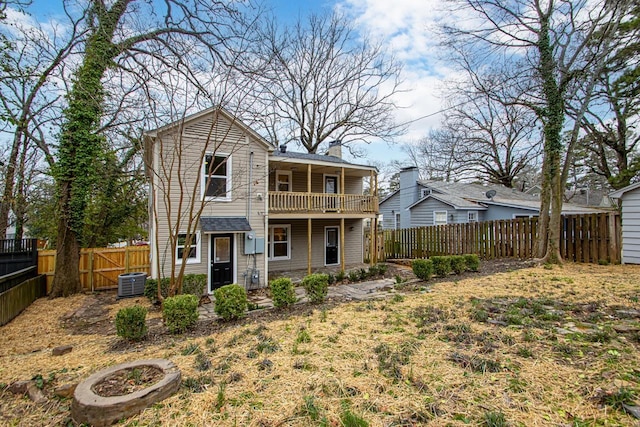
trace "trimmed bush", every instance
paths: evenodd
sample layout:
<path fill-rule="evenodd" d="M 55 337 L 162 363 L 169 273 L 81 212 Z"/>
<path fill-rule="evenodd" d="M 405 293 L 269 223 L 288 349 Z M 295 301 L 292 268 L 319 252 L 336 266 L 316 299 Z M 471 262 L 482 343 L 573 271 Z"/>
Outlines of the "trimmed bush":
<path fill-rule="evenodd" d="M 359 281 L 360 277 L 360 275 L 359 270 L 353 270 L 348 273 L 348 278 L 349 282 L 355 283 Z"/>
<path fill-rule="evenodd" d="M 182 333 L 195 325 L 199 317 L 197 309 L 198 307 L 198 298 L 194 295 L 189 294 L 185 295 L 178 295 L 174 297 L 169 297 L 164 300 L 163 307 L 163 316 L 165 324 L 171 334 Z"/>
<path fill-rule="evenodd" d="M 296 297 L 293 284 L 290 278 L 283 277 L 272 280 L 269 284 L 271 296 L 275 307 L 283 307 L 291 305 L 296 302 Z"/>
<path fill-rule="evenodd" d="M 461 255 L 454 255 L 449 257 L 450 258 L 451 268 L 455 274 L 462 274 L 466 269 L 466 264 L 465 257 Z"/>
<path fill-rule="evenodd" d="M 386 273 L 388 269 L 388 265 L 383 263 L 378 263 L 377 266 L 379 274 L 384 276 Z"/>
<path fill-rule="evenodd" d="M 117 312 L 115 320 L 117 335 L 125 339 L 132 341 L 142 340 L 147 334 L 147 328 L 146 321 L 147 309 L 141 306 L 135 305 L 134 306 L 121 309 Z"/>
<path fill-rule="evenodd" d="M 235 320 L 246 316 L 248 303 L 246 291 L 243 287 L 237 284 L 230 284 L 220 287 L 214 291 L 215 305 L 214 311 L 225 321 Z"/>
<path fill-rule="evenodd" d="M 328 276 L 325 274 L 320 274 L 316 273 L 304 277 L 302 281 L 302 285 L 306 292 L 307 296 L 312 303 L 320 303 L 324 301 L 327 295 L 328 291 Z"/>
<path fill-rule="evenodd" d="M 434 274 L 441 277 L 445 277 L 451 273 L 451 266 L 450 257 L 446 256 L 434 256 L 429 259 L 432 261 Z"/>
<path fill-rule="evenodd" d="M 197 296 L 199 299 L 205 292 L 205 288 L 207 281 L 207 274 L 186 274 L 183 278 L 182 294 L 189 294 Z M 158 279 L 146 279 L 144 294 L 150 301 L 154 303 L 158 301 L 157 294 Z M 168 295 L 170 279 L 166 277 L 160 280 L 161 292 L 162 297 L 165 299 Z"/>
<path fill-rule="evenodd" d="M 480 260 L 478 255 L 476 254 L 468 254 L 464 255 L 466 266 L 467 269 L 471 271 L 476 272 L 479 270 Z"/>
<path fill-rule="evenodd" d="M 415 275 L 421 280 L 426 281 L 430 280 L 433 273 L 433 264 L 431 260 L 425 259 L 416 259 L 412 261 L 412 269 Z"/>
<path fill-rule="evenodd" d="M 342 270 L 337 273 L 336 274 L 336 282 L 340 283 L 345 280 L 346 276 L 346 274 L 344 270 Z"/>

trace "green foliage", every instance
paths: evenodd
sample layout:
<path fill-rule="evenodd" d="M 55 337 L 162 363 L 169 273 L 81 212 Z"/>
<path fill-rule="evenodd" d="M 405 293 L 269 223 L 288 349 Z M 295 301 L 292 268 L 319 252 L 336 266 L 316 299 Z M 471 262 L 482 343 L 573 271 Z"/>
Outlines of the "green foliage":
<path fill-rule="evenodd" d="M 340 283 L 340 282 L 344 281 L 346 277 L 346 274 L 343 269 L 336 274 L 336 282 Z"/>
<path fill-rule="evenodd" d="M 283 277 L 272 280 L 269 284 L 271 296 L 275 307 L 283 307 L 291 305 L 296 302 L 296 297 L 295 293 L 294 286 L 290 278 Z"/>
<path fill-rule="evenodd" d="M 466 261 L 464 256 L 460 255 L 454 255 L 449 257 L 450 258 L 451 268 L 455 274 L 462 274 L 466 269 Z"/>
<path fill-rule="evenodd" d="M 483 419 L 482 426 L 493 427 L 505 427 L 509 424 L 506 422 L 505 415 L 501 412 L 492 412 L 490 411 L 485 413 Z"/>
<path fill-rule="evenodd" d="M 432 261 L 434 274 L 441 277 L 447 277 L 451 272 L 451 266 L 450 257 L 446 256 L 434 256 L 429 259 Z"/>
<path fill-rule="evenodd" d="M 136 305 L 120 309 L 116 315 L 115 322 L 117 335 L 128 340 L 135 341 L 143 339 L 146 335 L 148 330 L 147 328 L 146 321 L 147 309 L 141 306 Z"/>
<path fill-rule="evenodd" d="M 163 307 L 163 316 L 165 324 L 170 333 L 182 333 L 195 325 L 199 317 L 197 309 L 198 307 L 198 298 L 194 295 L 180 295 L 173 297 L 169 297 L 164 300 Z"/>
<path fill-rule="evenodd" d="M 430 280 L 433 273 L 433 264 L 431 260 L 425 259 L 416 259 L 412 261 L 412 269 L 414 274 L 421 280 L 426 281 Z"/>
<path fill-rule="evenodd" d="M 477 254 L 465 254 L 464 257 L 466 265 L 466 268 L 470 271 L 476 272 L 479 270 L 480 260 Z"/>
<path fill-rule="evenodd" d="M 326 274 L 316 274 L 318 273 L 305 276 L 302 281 L 302 285 L 305 290 L 310 302 L 315 303 L 322 303 L 325 299 L 327 295 L 328 291 L 328 278 Z"/>
<path fill-rule="evenodd" d="M 378 263 L 377 266 L 378 271 L 380 275 L 385 275 L 388 270 L 388 265 L 383 263 Z"/>
<path fill-rule="evenodd" d="M 244 288 L 237 284 L 231 284 L 220 287 L 214 291 L 215 305 L 215 312 L 225 321 L 235 320 L 246 316 L 247 307 L 248 303 L 246 291 Z"/>
<path fill-rule="evenodd" d="M 194 295 L 198 298 L 204 294 L 207 280 L 207 274 L 186 274 L 183 278 L 182 294 L 189 294 Z M 157 293 L 158 279 L 147 279 L 145 286 L 144 294 L 150 301 L 155 302 L 157 301 Z M 170 279 L 165 277 L 160 280 L 161 292 L 162 297 L 166 298 L 168 295 Z"/>
<path fill-rule="evenodd" d="M 353 270 L 348 273 L 348 278 L 350 282 L 354 283 L 359 281 L 360 277 L 360 272 L 357 270 Z"/>

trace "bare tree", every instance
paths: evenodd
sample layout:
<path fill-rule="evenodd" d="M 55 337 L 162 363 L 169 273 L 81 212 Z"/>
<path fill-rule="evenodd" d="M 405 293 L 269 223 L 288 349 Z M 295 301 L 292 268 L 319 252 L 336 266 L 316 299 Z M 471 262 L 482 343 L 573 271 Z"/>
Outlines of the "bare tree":
<path fill-rule="evenodd" d="M 393 121 L 393 114 L 397 106 L 394 97 L 399 91 L 400 66 L 385 50 L 381 43 L 375 43 L 366 37 L 358 39 L 351 24 L 344 18 L 334 14 L 322 16 L 310 15 L 308 22 L 298 21 L 293 28 L 281 29 L 273 22 L 264 29 L 266 46 L 257 53 L 264 68 L 259 79 L 262 84 L 254 95 L 254 112 L 273 141 L 285 144 L 292 142 L 299 144 L 310 153 L 316 153 L 322 145 L 333 140 L 339 140 L 353 151 L 357 151 L 351 143 L 374 137 L 390 140 L 403 132 L 404 128 Z"/>
<path fill-rule="evenodd" d="M 429 134 L 416 143 L 403 144 L 402 148 L 408 156 L 410 163 L 418 168 L 422 179 L 450 181 L 463 179 L 472 177 L 466 171 L 460 168 L 456 154 L 460 141 L 457 135 L 448 128 L 430 129 Z M 397 169 L 403 166 L 398 164 Z"/>
<path fill-rule="evenodd" d="M 516 92 L 524 96 L 510 102 L 527 106 L 535 112 L 542 124 L 544 143 L 543 148 L 542 185 L 539 232 L 537 242 L 537 253 L 543 261 L 562 262 L 559 248 L 560 236 L 560 218 L 563 200 L 563 192 L 574 145 L 578 138 L 580 122 L 592 91 L 595 79 L 600 73 L 611 47 L 611 37 L 629 7 L 629 1 L 601 2 L 594 3 L 584 0 L 574 2 L 531 0 L 516 0 L 507 3 L 495 0 L 461 0 L 457 3 L 479 20 L 474 28 L 445 27 L 451 47 L 466 68 L 478 69 L 490 61 L 509 65 L 503 68 L 511 71 L 508 82 L 519 87 Z M 576 119 L 573 126 L 566 121 L 569 102 L 574 104 Z M 563 142 L 562 133 L 569 126 L 572 134 L 567 143 Z M 580 93 L 580 100 L 571 97 Z"/>

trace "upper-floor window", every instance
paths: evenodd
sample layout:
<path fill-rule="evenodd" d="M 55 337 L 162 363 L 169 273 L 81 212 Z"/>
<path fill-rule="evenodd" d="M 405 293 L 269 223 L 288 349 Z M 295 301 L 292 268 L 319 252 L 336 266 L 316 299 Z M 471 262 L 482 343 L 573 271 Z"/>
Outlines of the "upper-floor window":
<path fill-rule="evenodd" d="M 478 213 L 475 211 L 469 211 L 468 214 L 468 221 L 469 223 L 478 221 Z"/>
<path fill-rule="evenodd" d="M 276 183 L 276 191 L 287 192 L 292 192 L 292 171 L 287 171 L 277 170 L 275 175 Z"/>
<path fill-rule="evenodd" d="M 421 198 L 423 198 L 431 194 L 431 189 L 429 188 L 421 188 Z"/>
<path fill-rule="evenodd" d="M 202 181 L 203 183 L 203 197 L 211 199 L 226 200 L 231 200 L 231 156 L 229 155 L 216 153 L 215 155 L 206 155 L 202 171 L 203 175 Z"/>
<path fill-rule="evenodd" d="M 191 235 L 191 240 L 189 245 L 187 248 L 187 234 L 185 233 L 178 234 L 177 242 L 176 247 L 176 260 L 178 263 L 183 261 L 183 258 L 188 263 L 200 263 L 200 236 L 198 232 Z"/>
<path fill-rule="evenodd" d="M 434 225 L 440 225 L 447 224 L 447 211 L 434 211 Z"/>

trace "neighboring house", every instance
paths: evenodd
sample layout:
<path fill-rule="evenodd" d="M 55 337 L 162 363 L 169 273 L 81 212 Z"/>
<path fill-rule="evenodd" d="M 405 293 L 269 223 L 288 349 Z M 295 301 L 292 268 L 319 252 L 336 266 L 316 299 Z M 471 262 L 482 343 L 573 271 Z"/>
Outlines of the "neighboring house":
<path fill-rule="evenodd" d="M 209 291 L 228 283 L 239 283 L 248 288 L 266 286 L 270 273 L 304 269 L 310 272 L 327 268 L 346 269 L 348 265 L 363 263 L 363 219 L 377 219 L 377 198 L 363 194 L 363 179 L 376 183 L 377 171 L 374 167 L 349 163 L 341 158 L 341 146 L 337 143 L 332 144 L 327 155 L 287 152 L 285 146 L 278 150 L 246 125 L 224 110 L 210 109 L 146 134 L 146 153 L 150 186 L 150 242 L 152 259 L 151 277 L 168 276 L 171 271 L 169 236 L 178 216 L 188 214 L 188 205 L 177 208 L 180 199 L 191 199 L 195 195 L 195 205 L 205 204 L 196 229 L 197 243 L 186 252 L 184 245 L 177 246 L 178 264 L 187 255 L 186 273 L 207 273 Z M 162 168 L 177 157 L 189 160 L 180 170 L 187 183 L 180 188 L 173 172 L 168 173 Z M 218 166 L 210 177 L 206 171 L 211 162 Z M 202 152 L 208 144 L 209 148 L 203 162 Z M 184 233 L 183 228 L 173 232 Z M 158 228 L 155 219 L 160 219 Z"/>
<path fill-rule="evenodd" d="M 400 171 L 400 188 L 380 202 L 379 210 L 382 217 L 382 224 L 385 229 L 396 229 L 454 223 L 464 223 L 538 216 L 540 203 L 539 197 L 502 186 L 426 180 L 419 180 L 417 167 L 408 167 Z M 563 214 L 592 213 L 602 212 L 601 210 L 565 203 L 563 207 Z"/>
<path fill-rule="evenodd" d="M 635 183 L 609 194 L 609 197 L 620 200 L 622 205 L 621 212 L 622 236 L 622 264 L 640 264 L 640 183 Z"/>

